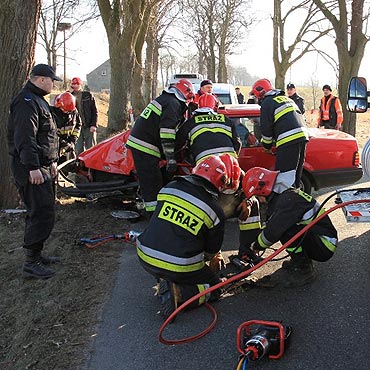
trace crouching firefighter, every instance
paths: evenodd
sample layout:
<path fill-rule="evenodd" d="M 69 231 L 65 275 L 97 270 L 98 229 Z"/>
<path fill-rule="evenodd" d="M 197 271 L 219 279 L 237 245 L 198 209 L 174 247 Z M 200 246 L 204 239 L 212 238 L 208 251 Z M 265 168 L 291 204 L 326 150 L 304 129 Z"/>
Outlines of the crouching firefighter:
<path fill-rule="evenodd" d="M 247 170 L 242 182 L 242 187 L 247 199 L 253 199 L 254 203 L 267 202 L 267 219 L 265 227 L 261 228 L 258 206 L 252 206 L 250 216 L 245 222 L 246 227 L 241 234 L 239 258 L 247 258 L 250 249 L 255 252 L 263 251 L 279 241 L 284 244 L 318 216 L 322 215 L 325 211 L 313 197 L 296 188 L 290 186 L 289 174 L 272 171 L 258 167 Z M 337 232 L 329 217 L 325 216 L 285 250 L 290 254 L 290 259 L 283 262 L 282 267 L 271 275 L 264 277 L 256 282 L 255 285 L 268 288 L 301 286 L 313 281 L 315 276 L 312 260 L 323 262 L 329 260 L 336 250 L 337 242 Z"/>
<path fill-rule="evenodd" d="M 228 154 L 224 154 L 220 156 L 210 156 L 198 163 L 191 175 L 178 177 L 160 190 L 157 200 L 157 206 L 147 228 L 137 239 L 137 252 L 141 263 L 145 270 L 155 277 L 158 282 L 158 296 L 160 300 L 162 315 L 166 318 L 180 305 L 191 297 L 221 281 L 217 274 L 223 265 L 223 259 L 220 250 L 223 241 L 225 217 L 223 212 L 217 201 L 219 194 L 225 191 L 232 192 L 238 190 L 241 170 L 236 159 Z M 193 303 L 193 307 L 203 304 L 208 300 L 218 300 L 221 291 L 217 290 L 208 295 L 201 297 L 198 301 Z"/>

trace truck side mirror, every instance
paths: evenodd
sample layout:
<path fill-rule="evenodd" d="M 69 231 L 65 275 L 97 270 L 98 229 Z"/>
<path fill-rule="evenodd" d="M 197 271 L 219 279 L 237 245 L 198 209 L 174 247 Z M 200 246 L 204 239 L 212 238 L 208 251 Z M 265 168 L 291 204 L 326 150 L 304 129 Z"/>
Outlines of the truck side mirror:
<path fill-rule="evenodd" d="M 366 112 L 369 106 L 368 104 L 367 97 L 370 95 L 367 91 L 367 83 L 365 78 L 361 77 L 352 77 L 349 84 L 348 91 L 347 109 L 351 112 L 362 113 Z"/>

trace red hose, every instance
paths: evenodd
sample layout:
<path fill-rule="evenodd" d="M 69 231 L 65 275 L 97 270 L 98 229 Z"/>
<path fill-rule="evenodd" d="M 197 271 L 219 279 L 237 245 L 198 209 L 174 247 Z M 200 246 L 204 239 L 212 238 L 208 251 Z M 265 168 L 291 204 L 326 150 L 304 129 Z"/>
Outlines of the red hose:
<path fill-rule="evenodd" d="M 158 336 L 159 341 L 164 344 L 170 345 L 187 343 L 200 338 L 209 333 L 215 325 L 217 321 L 217 314 L 213 307 L 207 303 L 205 304 L 212 313 L 213 317 L 213 321 L 207 328 L 197 335 L 176 340 L 172 340 L 163 338 L 162 334 L 167 325 L 172 321 L 177 314 L 199 298 L 216 290 L 235 281 L 240 280 L 248 275 L 272 259 L 288 247 L 302 235 L 323 218 L 335 210 L 351 204 L 362 203 L 370 203 L 370 199 L 363 199 L 361 200 L 354 200 L 341 203 L 331 208 L 313 220 L 277 250 L 257 264 L 249 269 L 238 274 L 205 290 L 190 298 L 174 311 L 164 322 L 160 328 Z"/>

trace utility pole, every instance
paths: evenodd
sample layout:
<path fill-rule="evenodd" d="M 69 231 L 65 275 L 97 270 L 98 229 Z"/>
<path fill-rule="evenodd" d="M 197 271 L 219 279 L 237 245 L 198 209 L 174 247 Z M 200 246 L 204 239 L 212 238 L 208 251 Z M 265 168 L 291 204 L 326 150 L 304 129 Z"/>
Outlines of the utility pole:
<path fill-rule="evenodd" d="M 70 29 L 71 29 L 72 25 L 71 23 L 58 23 L 57 26 L 57 30 L 59 31 L 63 31 L 63 48 L 64 70 L 64 75 L 63 84 L 64 89 L 67 89 L 67 85 L 66 66 L 66 31 Z"/>

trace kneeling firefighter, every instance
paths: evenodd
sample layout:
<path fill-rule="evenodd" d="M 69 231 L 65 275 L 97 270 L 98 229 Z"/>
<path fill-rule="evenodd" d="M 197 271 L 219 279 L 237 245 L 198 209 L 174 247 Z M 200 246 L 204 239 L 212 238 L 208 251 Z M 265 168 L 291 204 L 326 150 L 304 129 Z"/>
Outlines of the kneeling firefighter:
<path fill-rule="evenodd" d="M 267 202 L 267 217 L 266 226 L 262 228 L 260 222 L 253 222 L 258 218 L 259 207 L 253 207 L 248 219 L 244 222 L 250 226 L 242 232 L 239 254 L 240 259 L 248 258 L 248 250 L 257 251 L 262 251 L 279 241 L 283 244 L 287 242 L 314 219 L 325 212 L 320 205 L 312 196 L 305 193 L 301 190 L 290 186 L 290 179 L 285 172 L 271 171 L 258 167 L 247 170 L 242 183 L 242 187 L 247 199 L 254 199 L 254 203 Z M 323 262 L 329 260 L 335 252 L 338 240 L 337 232 L 328 215 L 326 215 L 286 249 L 290 256 L 290 260 L 283 262 L 282 267 L 271 275 L 265 277 L 256 282 L 255 285 L 268 288 L 301 286 L 311 282 L 315 278 L 312 260 Z"/>
<path fill-rule="evenodd" d="M 191 175 L 178 177 L 160 190 L 156 208 L 147 228 L 137 239 L 137 252 L 141 263 L 145 270 L 155 277 L 159 284 L 158 294 L 162 308 L 161 313 L 166 318 L 182 303 L 198 293 L 221 281 L 217 274 L 223 265 L 223 259 L 220 250 L 223 241 L 225 217 L 221 207 L 216 200 L 221 192 L 234 192 L 238 189 L 241 170 L 236 159 L 227 153 L 220 156 L 210 156 L 198 163 Z M 198 306 L 209 300 L 218 300 L 221 290 L 216 290 L 208 296 L 204 296 L 192 304 Z"/>

